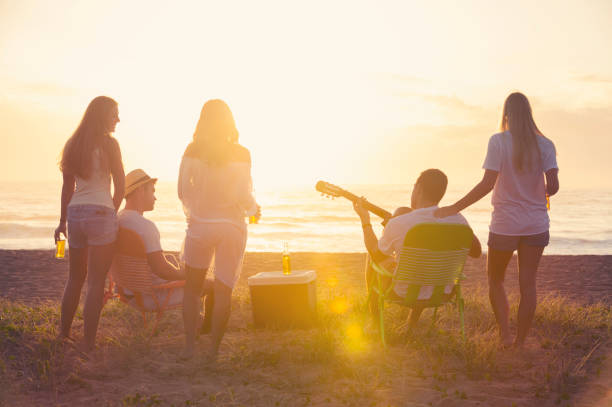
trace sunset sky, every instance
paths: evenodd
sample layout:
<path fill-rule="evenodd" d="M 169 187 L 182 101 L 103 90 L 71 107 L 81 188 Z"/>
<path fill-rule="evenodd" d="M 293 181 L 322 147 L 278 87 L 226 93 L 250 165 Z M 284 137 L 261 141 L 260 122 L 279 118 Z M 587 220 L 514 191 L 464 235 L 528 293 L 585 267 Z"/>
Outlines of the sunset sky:
<path fill-rule="evenodd" d="M 420 170 L 436 166 L 448 173 L 452 185 L 472 185 L 480 176 L 488 137 L 498 130 L 503 101 L 510 92 L 520 90 L 530 98 L 539 128 L 556 143 L 563 186 L 612 188 L 610 156 L 612 149 L 612 1 L 419 2 L 293 1 L 196 2 L 190 3 L 115 1 L 93 2 L 0 0 L 0 181 L 60 180 L 57 160 L 63 144 L 75 128 L 89 101 L 99 94 L 109 95 L 118 101 L 121 121 L 115 134 L 121 145 L 126 171 L 139 167 L 162 179 L 175 180 L 183 150 L 191 138 L 202 104 L 209 98 L 223 98 L 233 110 L 240 133 L 240 142 L 251 150 L 256 187 L 314 183 L 318 178 L 340 183 L 412 183 Z"/>

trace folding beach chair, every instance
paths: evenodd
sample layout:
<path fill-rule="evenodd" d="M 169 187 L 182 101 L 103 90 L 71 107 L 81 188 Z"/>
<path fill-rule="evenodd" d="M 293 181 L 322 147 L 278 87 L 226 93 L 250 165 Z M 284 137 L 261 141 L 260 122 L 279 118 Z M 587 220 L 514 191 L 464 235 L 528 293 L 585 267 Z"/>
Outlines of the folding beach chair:
<path fill-rule="evenodd" d="M 137 309 L 142 313 L 144 325 L 146 325 L 148 312 L 156 313 L 156 319 L 152 333 L 155 331 L 164 311 L 181 306 L 181 304 L 171 305 L 167 304 L 174 289 L 184 287 L 185 281 L 174 281 L 164 284 L 154 285 L 152 279 L 153 275 L 148 264 L 144 245 L 139 235 L 131 229 L 119 228 L 117 243 L 117 252 L 114 258 L 110 273 L 112 280 L 116 285 L 118 295 L 120 300 Z M 155 309 L 147 309 L 142 298 L 146 295 L 151 296 L 155 305 Z M 126 289 L 130 290 L 132 294 L 127 294 Z"/>
<path fill-rule="evenodd" d="M 437 307 L 453 301 L 453 296 L 459 311 L 462 338 L 465 340 L 464 315 L 464 301 L 461 295 L 460 280 L 464 278 L 463 270 L 467 255 L 472 244 L 473 234 L 469 226 L 465 225 L 441 223 L 424 223 L 415 226 L 407 232 L 399 257 L 399 261 L 394 274 L 390 273 L 372 260 L 371 264 L 376 274 L 376 283 L 371 289 L 378 294 L 379 300 L 380 332 L 383 345 L 386 346 L 384 324 L 384 305 L 385 301 L 408 307 L 420 306 L 426 308 L 434 307 L 434 324 L 436 320 Z M 400 300 L 397 295 L 393 292 L 395 285 L 400 282 L 408 287 L 404 298 Z M 429 299 L 419 299 L 419 294 L 423 286 L 433 286 L 433 293 Z M 380 276 L 387 276 L 393 280 L 387 288 L 383 288 Z M 453 291 L 450 295 L 444 292 L 446 285 L 453 285 Z M 367 300 L 371 300 L 371 292 Z"/>

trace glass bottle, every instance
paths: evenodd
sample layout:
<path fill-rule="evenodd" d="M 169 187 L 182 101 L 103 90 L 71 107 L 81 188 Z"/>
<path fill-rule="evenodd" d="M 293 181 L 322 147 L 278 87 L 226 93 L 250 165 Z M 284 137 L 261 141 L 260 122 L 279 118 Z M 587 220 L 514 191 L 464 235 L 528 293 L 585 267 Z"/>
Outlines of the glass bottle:
<path fill-rule="evenodd" d="M 283 274 L 288 276 L 291 272 L 290 259 L 290 255 L 288 247 L 288 242 L 284 242 L 283 245 L 282 262 L 283 270 Z"/>
<path fill-rule="evenodd" d="M 63 259 L 65 255 L 65 248 L 66 240 L 64 239 L 60 239 L 56 241 L 56 247 L 55 258 L 59 259 Z"/>

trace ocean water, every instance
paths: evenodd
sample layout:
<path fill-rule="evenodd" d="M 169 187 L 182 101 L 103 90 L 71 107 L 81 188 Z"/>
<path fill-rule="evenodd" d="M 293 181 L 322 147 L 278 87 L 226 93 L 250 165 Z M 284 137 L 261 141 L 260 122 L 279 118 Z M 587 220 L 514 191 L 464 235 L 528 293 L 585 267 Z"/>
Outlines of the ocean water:
<path fill-rule="evenodd" d="M 262 208 L 262 217 L 258 225 L 249 225 L 247 251 L 281 251 L 283 242 L 287 240 L 291 251 L 338 252 L 364 252 L 364 248 L 359 220 L 348 200 L 341 198 L 331 199 L 322 197 L 316 190 L 312 187 L 296 187 L 273 190 L 257 189 L 256 197 Z M 551 254 L 612 254 L 612 191 L 590 190 L 562 190 L 551 199 L 551 243 L 544 253 Z M 53 233 L 60 215 L 60 197 L 61 185 L 57 183 L 0 183 L 0 249 L 50 249 L 54 246 Z M 158 225 L 162 240 L 162 247 L 166 250 L 179 250 L 185 235 L 185 220 L 181 204 L 177 197 L 175 183 L 160 181 L 157 186 L 157 200 L 155 210 L 144 214 Z M 409 206 L 411 186 L 385 185 L 341 185 L 346 189 L 358 195 L 366 196 L 369 201 L 392 212 L 397 206 Z M 463 212 L 485 248 L 491 210 L 490 195 Z M 468 189 L 450 189 L 441 204 L 451 204 L 465 193 Z M 372 222 L 379 237 L 382 229 L 376 216 L 372 214 Z"/>

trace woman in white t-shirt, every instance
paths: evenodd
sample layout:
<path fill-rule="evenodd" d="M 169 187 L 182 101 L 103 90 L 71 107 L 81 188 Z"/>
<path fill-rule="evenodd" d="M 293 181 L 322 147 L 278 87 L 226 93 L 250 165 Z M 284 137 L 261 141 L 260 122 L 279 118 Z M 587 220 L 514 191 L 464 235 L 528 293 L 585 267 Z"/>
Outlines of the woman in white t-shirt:
<path fill-rule="evenodd" d="M 532 322 L 536 306 L 536 273 L 543 251 L 549 240 L 548 197 L 553 195 L 559 190 L 558 169 L 554 144 L 540 132 L 534 121 L 528 98 L 519 92 L 508 95 L 504 104 L 501 127 L 502 132 L 490 137 L 486 158 L 483 167 L 485 171 L 483 178 L 467 195 L 452 205 L 435 211 L 438 218 L 455 214 L 476 202 L 493 190 L 492 202 L 493 210 L 488 243 L 487 271 L 489 282 L 489 297 L 499 328 L 502 345 L 522 347 Z M 513 342 L 508 323 L 509 306 L 503 283 L 507 266 L 515 250 L 518 254 L 519 280 L 521 298 L 519 306 L 517 334 Z"/>
<path fill-rule="evenodd" d="M 60 337 L 69 338 L 72 323 L 79 301 L 82 287 L 87 276 L 88 287 L 83 309 L 84 329 L 84 351 L 93 350 L 103 299 L 104 283 L 112 261 L 118 225 L 116 212 L 124 196 L 124 172 L 119 145 L 116 139 L 111 136 L 119 120 L 117 103 L 109 97 L 99 95 L 90 102 L 78 127 L 66 143 L 63 150 L 60 167 L 63 174 L 60 223 L 55 232 L 55 241 L 59 240 L 61 234 L 68 235 L 69 255 L 69 275 L 62 300 Z M 113 184 L 113 195 L 111 195 L 111 177 Z"/>
<path fill-rule="evenodd" d="M 232 290 L 240 274 L 247 235 L 245 220 L 247 214 L 259 217 L 260 210 L 252 195 L 251 160 L 249 151 L 238 143 L 238 134 L 232 113 L 225 102 L 215 99 L 204 104 L 192 141 L 186 148 L 180 167 L 178 186 L 178 195 L 183 204 L 187 222 L 187 228 L 183 251 L 183 256 L 186 266 L 186 278 L 183 311 L 186 345 L 183 357 L 193 356 L 200 296 L 206 275 L 214 259 L 214 301 L 211 332 L 212 340 L 211 356 L 216 357 L 220 343 L 224 335 L 230 313 Z"/>

